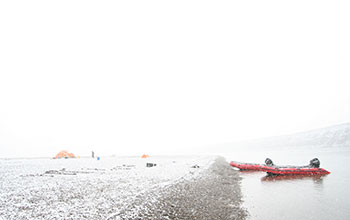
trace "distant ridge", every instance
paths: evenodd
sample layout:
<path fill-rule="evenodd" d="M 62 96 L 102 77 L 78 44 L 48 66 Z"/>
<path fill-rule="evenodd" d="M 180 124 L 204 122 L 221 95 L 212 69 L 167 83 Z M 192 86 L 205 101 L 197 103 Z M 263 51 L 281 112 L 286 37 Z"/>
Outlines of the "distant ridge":
<path fill-rule="evenodd" d="M 322 128 L 301 132 L 296 133 L 288 135 L 278 136 L 272 137 L 262 138 L 251 140 L 232 143 L 216 145 L 216 146 L 224 151 L 227 151 L 231 149 L 236 147 L 249 149 L 257 149 L 261 148 L 265 149 L 269 148 L 280 149 L 286 148 L 293 149 L 304 149 L 321 148 L 344 147 L 350 147 L 350 123 L 345 123 Z"/>

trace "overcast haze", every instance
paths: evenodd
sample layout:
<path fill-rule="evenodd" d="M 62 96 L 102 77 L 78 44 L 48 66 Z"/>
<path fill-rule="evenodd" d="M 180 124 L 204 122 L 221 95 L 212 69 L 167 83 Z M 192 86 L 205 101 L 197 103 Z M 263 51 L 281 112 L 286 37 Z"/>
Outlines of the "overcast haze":
<path fill-rule="evenodd" d="M 103 1 L 1 1 L 0 9 L 0 157 L 53 156 L 61 149 L 66 149 L 79 155 L 89 155 L 92 149 L 100 155 L 191 153 L 193 147 L 291 133 L 350 121 L 350 8 L 347 1 Z"/>

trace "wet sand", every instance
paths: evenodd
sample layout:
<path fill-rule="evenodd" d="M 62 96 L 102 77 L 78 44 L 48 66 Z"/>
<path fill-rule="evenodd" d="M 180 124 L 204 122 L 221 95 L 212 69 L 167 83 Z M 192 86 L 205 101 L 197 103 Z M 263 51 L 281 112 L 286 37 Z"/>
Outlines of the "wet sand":
<path fill-rule="evenodd" d="M 221 219 L 238 219 L 236 220 L 246 219 L 248 212 L 241 207 L 242 197 L 240 187 L 241 179 L 238 172 L 232 169 L 222 157 L 216 159 L 214 163 L 198 177 L 188 180 L 181 180 L 177 183 L 168 187 L 147 194 L 140 197 L 129 207 L 116 215 L 110 217 L 109 219 L 199 219 L 206 219 L 210 220 Z M 192 168 L 196 170 L 201 168 Z"/>

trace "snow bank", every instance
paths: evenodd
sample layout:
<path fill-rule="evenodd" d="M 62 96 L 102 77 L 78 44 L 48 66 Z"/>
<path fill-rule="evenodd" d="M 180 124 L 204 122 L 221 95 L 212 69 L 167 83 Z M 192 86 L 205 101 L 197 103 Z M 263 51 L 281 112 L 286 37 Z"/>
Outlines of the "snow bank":
<path fill-rule="evenodd" d="M 168 186 L 184 179 L 196 178 L 213 163 L 215 157 L 201 156 L 193 156 L 191 157 L 153 157 L 145 159 L 137 158 L 103 158 L 99 161 L 91 159 L 65 159 L 55 160 L 51 159 L 21 160 L 0 160 L 0 219 L 10 220 L 33 219 L 106 219 L 112 216 L 117 216 L 119 212 L 132 205 L 135 200 L 140 200 L 149 191 L 157 197 L 155 193 Z M 154 167 L 147 168 L 145 163 L 156 163 Z M 200 168 L 191 168 L 196 164 Z"/>

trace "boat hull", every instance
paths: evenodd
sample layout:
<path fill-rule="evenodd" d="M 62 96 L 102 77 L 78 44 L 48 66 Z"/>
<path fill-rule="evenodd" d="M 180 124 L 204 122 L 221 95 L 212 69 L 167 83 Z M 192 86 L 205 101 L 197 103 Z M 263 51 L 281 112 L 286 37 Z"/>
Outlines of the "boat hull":
<path fill-rule="evenodd" d="M 330 172 L 322 168 L 303 167 L 299 168 L 300 167 L 271 167 L 266 166 L 260 170 L 269 173 L 267 174 L 282 175 L 321 175 L 330 174 Z"/>
<path fill-rule="evenodd" d="M 286 167 L 274 166 L 268 166 L 264 164 L 243 163 L 232 161 L 231 160 L 230 165 L 233 167 L 240 168 L 238 169 L 242 170 L 261 171 L 266 172 L 269 174 L 280 175 L 321 175 L 330 174 L 330 172 L 322 168 L 318 168 L 306 166 L 299 166 L 301 167 L 295 166 L 296 167 L 290 166 Z"/>
<path fill-rule="evenodd" d="M 261 164 L 245 163 L 243 163 L 232 161 L 231 160 L 230 165 L 233 167 L 239 168 L 241 170 L 245 170 L 258 171 L 262 171 L 262 170 L 265 165 Z"/>

